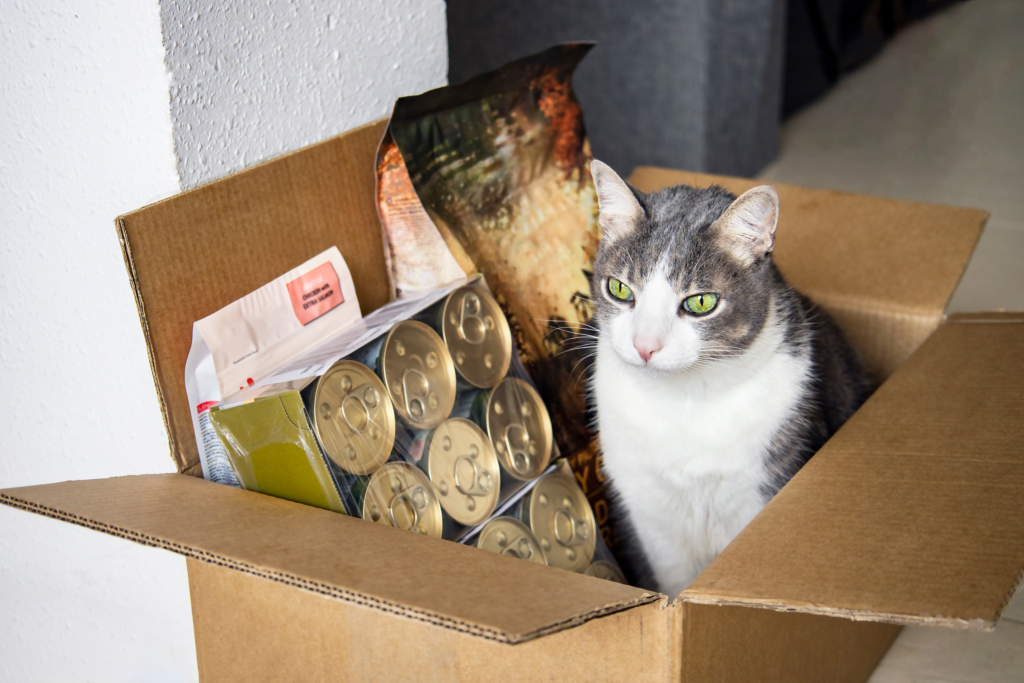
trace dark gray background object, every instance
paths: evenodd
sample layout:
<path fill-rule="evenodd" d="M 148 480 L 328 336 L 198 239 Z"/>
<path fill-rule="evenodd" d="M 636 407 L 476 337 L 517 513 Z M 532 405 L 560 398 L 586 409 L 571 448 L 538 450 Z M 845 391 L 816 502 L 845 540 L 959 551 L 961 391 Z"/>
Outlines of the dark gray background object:
<path fill-rule="evenodd" d="M 449 54 L 449 82 L 454 84 L 560 42 L 597 41 L 597 45 L 580 66 L 574 78 L 574 89 L 582 104 L 594 155 L 625 175 L 640 164 L 745 176 L 752 175 L 774 158 L 777 151 L 780 115 L 785 0 L 634 0 L 628 3 L 611 0 L 449 0 L 447 7 Z"/>

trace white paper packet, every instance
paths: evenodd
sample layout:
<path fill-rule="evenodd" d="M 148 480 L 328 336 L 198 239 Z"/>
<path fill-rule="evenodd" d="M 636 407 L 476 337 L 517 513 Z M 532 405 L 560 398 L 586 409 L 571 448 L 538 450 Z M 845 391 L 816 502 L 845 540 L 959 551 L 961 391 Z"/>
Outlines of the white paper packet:
<path fill-rule="evenodd" d="M 358 323 L 362 317 L 350 271 L 337 248 L 332 247 L 257 290 L 193 324 L 193 338 L 185 369 L 185 382 L 204 478 L 239 486 L 208 416 L 210 407 L 250 389 L 265 386 L 269 377 L 283 367 Z"/>

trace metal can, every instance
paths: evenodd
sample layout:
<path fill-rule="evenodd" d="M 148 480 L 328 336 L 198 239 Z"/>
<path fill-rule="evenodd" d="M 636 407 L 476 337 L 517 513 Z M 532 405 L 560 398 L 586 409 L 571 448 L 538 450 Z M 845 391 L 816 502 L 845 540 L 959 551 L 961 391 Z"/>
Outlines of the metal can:
<path fill-rule="evenodd" d="M 443 529 L 443 522 L 441 506 L 429 480 L 423 472 L 414 466 L 404 462 L 391 462 L 379 469 L 368 481 L 362 500 L 362 516 L 365 520 L 419 533 L 441 539 Z"/>
<path fill-rule="evenodd" d="M 468 526 L 474 526 L 482 523 L 490 516 L 498 502 L 500 485 L 500 470 L 497 457 L 486 435 L 477 425 L 466 419 L 451 417 L 430 433 L 427 439 L 420 465 L 427 473 L 437 492 L 442 508 L 457 523 Z"/>
<path fill-rule="evenodd" d="M 540 478 L 522 500 L 520 510 L 521 519 L 536 535 L 550 565 L 576 572 L 584 572 L 593 560 L 596 544 L 597 530 L 595 518 L 585 495 L 570 475 L 555 471 Z"/>
<path fill-rule="evenodd" d="M 454 404 L 456 389 L 456 377 L 453 362 L 446 346 L 437 333 L 426 324 L 416 321 L 404 321 L 396 324 L 377 344 L 371 344 L 367 364 L 374 368 L 386 387 L 397 415 L 413 429 L 434 429 L 448 417 Z"/>
<path fill-rule="evenodd" d="M 605 560 L 598 560 L 591 563 L 584 572 L 586 575 L 623 584 L 628 584 L 621 570 L 612 562 Z"/>
<path fill-rule="evenodd" d="M 396 428 L 394 410 L 386 389 L 377 375 L 366 366 L 351 360 L 341 360 L 330 367 L 306 393 L 308 410 L 312 418 L 314 431 L 325 454 L 346 473 L 354 475 L 367 475 L 376 471 L 388 460 L 394 444 Z"/>
<path fill-rule="evenodd" d="M 518 378 L 508 377 L 490 391 L 481 392 L 476 398 L 473 409 L 474 420 L 484 428 L 498 456 L 499 461 L 506 472 L 516 479 L 527 481 L 537 477 L 550 463 L 553 441 L 552 424 L 547 410 L 537 392 L 526 382 Z"/>
<path fill-rule="evenodd" d="M 461 384 L 479 388 L 490 388 L 496 386 L 506 374 L 511 362 L 512 352 L 511 333 L 507 320 L 494 298 L 482 288 L 470 285 L 457 289 L 429 310 L 425 318 L 441 336 L 450 352 Z"/>
<path fill-rule="evenodd" d="M 512 517 L 503 516 L 494 518 L 485 525 L 478 536 L 475 546 L 489 551 L 496 552 L 509 556 L 542 564 L 548 564 L 545 554 L 538 540 L 529 527 Z"/>

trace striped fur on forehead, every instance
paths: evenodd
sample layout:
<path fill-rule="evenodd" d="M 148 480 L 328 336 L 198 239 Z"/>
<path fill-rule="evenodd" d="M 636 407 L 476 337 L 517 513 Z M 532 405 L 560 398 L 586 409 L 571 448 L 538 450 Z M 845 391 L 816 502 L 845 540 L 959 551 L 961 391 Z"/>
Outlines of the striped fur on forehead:
<path fill-rule="evenodd" d="M 734 270 L 728 256 L 714 241 L 711 224 L 724 213 L 737 197 L 718 185 L 703 189 L 680 184 L 648 195 L 630 187 L 645 213 L 633 230 L 610 242 L 603 241 L 595 265 L 595 274 L 602 278 L 619 277 L 640 287 L 650 278 L 656 268 L 663 267 L 669 280 L 679 292 L 686 291 L 694 284 L 713 284 L 714 274 Z"/>

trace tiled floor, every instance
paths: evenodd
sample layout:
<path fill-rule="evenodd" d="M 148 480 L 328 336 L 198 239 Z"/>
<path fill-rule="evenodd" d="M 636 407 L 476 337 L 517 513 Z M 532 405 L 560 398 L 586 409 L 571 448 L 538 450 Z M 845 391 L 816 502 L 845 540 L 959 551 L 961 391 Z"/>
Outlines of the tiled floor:
<path fill-rule="evenodd" d="M 977 0 L 956 5 L 900 33 L 873 62 L 847 76 L 826 97 L 790 120 L 784 125 L 780 157 L 760 174 L 763 179 L 913 200 L 981 208 L 992 214 L 971 264 L 952 300 L 949 311 L 1024 310 L 1024 50 L 1024 3 L 1019 0 Z"/>
<path fill-rule="evenodd" d="M 1024 310 L 1024 24 L 1024 3 L 1019 0 L 977 0 L 956 5 L 899 34 L 873 62 L 843 79 L 825 98 L 785 123 L 780 157 L 760 175 L 766 180 L 851 191 L 919 201 L 977 207 L 992 213 L 971 263 L 951 301 L 949 311 Z M 967 681 L 1024 681 L 1024 592 L 1019 592 L 993 634 L 920 627 L 906 627 L 876 671 L 870 683 L 943 683 Z"/>

